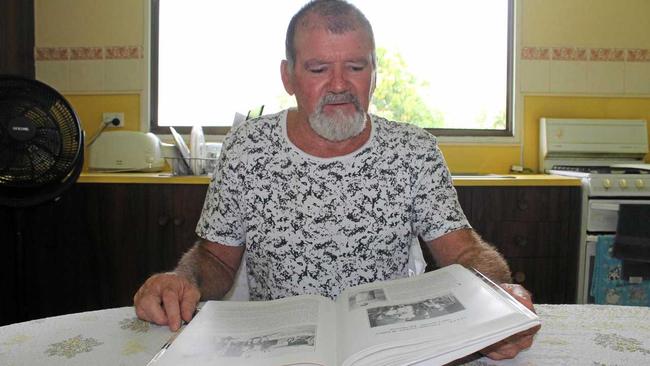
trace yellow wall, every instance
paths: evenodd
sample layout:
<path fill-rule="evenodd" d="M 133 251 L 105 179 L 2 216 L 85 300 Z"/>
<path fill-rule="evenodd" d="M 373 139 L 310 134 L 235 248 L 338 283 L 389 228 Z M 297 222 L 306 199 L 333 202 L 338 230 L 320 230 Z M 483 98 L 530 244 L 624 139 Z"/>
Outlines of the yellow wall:
<path fill-rule="evenodd" d="M 64 95 L 71 104 L 82 124 L 85 133 L 86 143 L 99 131 L 102 121 L 102 113 L 114 111 L 124 112 L 124 127 L 119 130 L 126 130 L 137 131 L 140 127 L 139 123 L 140 115 L 140 96 L 131 94 L 121 95 L 116 94 L 99 96 L 95 95 Z M 84 169 L 87 167 L 88 158 L 86 158 Z M 110 131 L 109 127 L 106 131 Z M 86 157 L 88 156 L 86 151 Z"/>
<path fill-rule="evenodd" d="M 71 46 L 98 46 L 141 45 L 144 37 L 144 0 L 35 0 L 35 36 L 37 46 L 42 47 Z"/>
<path fill-rule="evenodd" d="M 650 22 L 648 18 L 650 11 L 650 1 L 646 0 L 524 0 L 522 5 L 522 32 L 521 36 L 523 45 L 544 46 L 580 46 L 585 47 L 650 48 Z"/>

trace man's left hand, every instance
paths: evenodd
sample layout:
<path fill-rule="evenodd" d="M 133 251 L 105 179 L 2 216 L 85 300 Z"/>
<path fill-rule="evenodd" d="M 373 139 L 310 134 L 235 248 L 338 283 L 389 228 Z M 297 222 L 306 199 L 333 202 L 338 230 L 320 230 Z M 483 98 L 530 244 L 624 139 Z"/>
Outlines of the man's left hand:
<path fill-rule="evenodd" d="M 494 360 L 500 360 L 514 358 L 519 352 L 528 348 L 532 345 L 534 335 L 541 329 L 541 324 L 532 328 L 513 335 L 503 340 L 480 351 L 484 355 Z M 534 312 L 534 308 L 531 294 L 521 286 L 516 284 L 501 284 L 501 287 L 509 293 L 522 304 Z"/>

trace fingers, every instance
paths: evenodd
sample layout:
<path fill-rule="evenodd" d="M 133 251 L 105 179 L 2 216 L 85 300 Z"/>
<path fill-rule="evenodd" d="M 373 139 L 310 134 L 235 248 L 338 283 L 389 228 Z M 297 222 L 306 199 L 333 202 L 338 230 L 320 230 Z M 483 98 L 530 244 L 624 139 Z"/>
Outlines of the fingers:
<path fill-rule="evenodd" d="M 192 318 L 196 309 L 197 305 L 200 300 L 200 292 L 194 286 L 190 286 L 185 290 L 181 299 L 180 308 L 181 306 L 181 316 L 184 321 L 189 322 Z"/>
<path fill-rule="evenodd" d="M 134 297 L 134 302 L 136 314 L 140 319 L 152 322 L 161 325 L 166 325 L 168 321 L 166 314 L 161 305 L 160 286 L 158 283 L 161 279 L 156 275 L 149 278 L 136 293 Z"/>
<path fill-rule="evenodd" d="M 532 294 L 528 291 L 522 286 L 517 284 L 509 284 L 505 283 L 500 285 L 500 286 L 526 307 L 532 311 L 535 312 L 533 303 Z"/>
<path fill-rule="evenodd" d="M 167 323 L 171 331 L 175 331 L 179 329 L 181 325 L 181 320 L 179 299 L 179 295 L 176 289 L 165 288 L 162 292 L 162 301 L 167 318 Z"/>
<path fill-rule="evenodd" d="M 534 327 L 536 328 L 519 333 L 497 343 L 482 350 L 481 353 L 490 358 L 496 360 L 500 360 L 513 358 L 520 352 L 532 346 L 534 333 L 540 328 L 538 327 Z"/>
<path fill-rule="evenodd" d="M 181 325 L 181 318 L 187 321 L 191 320 L 192 315 L 200 298 L 200 293 L 197 288 L 184 279 L 175 274 L 159 274 L 151 277 L 143 284 L 134 297 L 134 303 L 136 311 L 136 315 L 141 319 L 155 323 L 159 325 L 168 325 L 171 331 L 175 331 L 179 329 Z"/>

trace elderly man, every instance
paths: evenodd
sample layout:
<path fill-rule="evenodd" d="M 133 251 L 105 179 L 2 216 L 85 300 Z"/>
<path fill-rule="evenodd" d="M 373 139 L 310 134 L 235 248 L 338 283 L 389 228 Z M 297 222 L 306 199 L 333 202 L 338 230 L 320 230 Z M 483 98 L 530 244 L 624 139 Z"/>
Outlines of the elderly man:
<path fill-rule="evenodd" d="M 471 229 L 458 203 L 456 193 L 435 138 L 423 130 L 411 125 L 393 122 L 367 113 L 375 85 L 376 65 L 374 37 L 370 23 L 356 7 L 339 0 L 317 0 L 307 4 L 291 19 L 286 36 L 286 59 L 281 64 L 281 76 L 286 91 L 297 99 L 297 108 L 249 121 L 232 130 L 224 144 L 218 167 L 209 188 L 196 233 L 204 239 L 183 256 L 174 272 L 154 275 L 145 282 L 134 297 L 137 315 L 143 319 L 178 329 L 182 319 L 189 321 L 199 300 L 219 299 L 230 289 L 245 250 L 250 297 L 255 300 L 266 300 L 301 294 L 320 294 L 334 298 L 348 286 L 407 276 L 409 248 L 414 238 L 423 238 L 439 266 L 457 263 L 476 268 L 500 283 L 510 282 L 509 269 L 503 258 Z M 514 357 L 520 350 L 531 346 L 534 329 L 483 350 L 488 356 L 497 359 Z M 533 306 L 528 293 L 519 286 L 503 285 L 529 308 Z"/>

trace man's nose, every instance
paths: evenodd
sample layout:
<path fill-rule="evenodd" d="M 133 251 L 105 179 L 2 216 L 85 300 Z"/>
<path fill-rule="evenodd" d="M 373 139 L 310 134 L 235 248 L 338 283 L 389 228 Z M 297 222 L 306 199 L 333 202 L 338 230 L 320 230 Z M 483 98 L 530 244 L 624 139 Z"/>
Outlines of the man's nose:
<path fill-rule="evenodd" d="M 333 71 L 330 82 L 330 91 L 337 93 L 343 92 L 348 90 L 348 83 L 346 74 L 344 69 L 340 67 L 336 67 Z"/>

